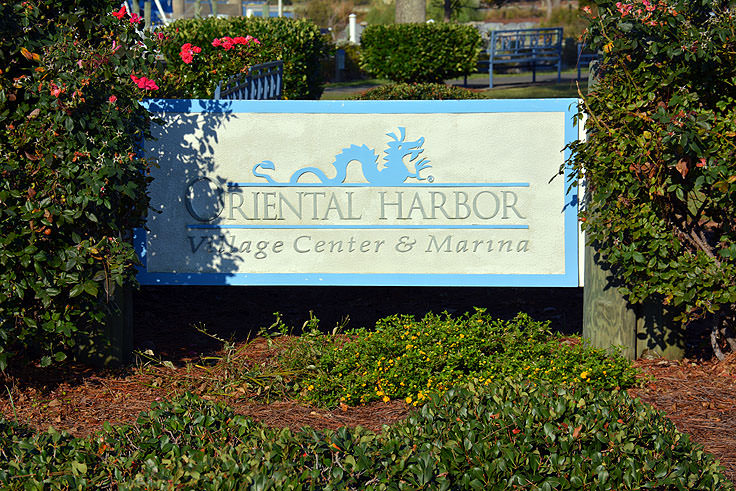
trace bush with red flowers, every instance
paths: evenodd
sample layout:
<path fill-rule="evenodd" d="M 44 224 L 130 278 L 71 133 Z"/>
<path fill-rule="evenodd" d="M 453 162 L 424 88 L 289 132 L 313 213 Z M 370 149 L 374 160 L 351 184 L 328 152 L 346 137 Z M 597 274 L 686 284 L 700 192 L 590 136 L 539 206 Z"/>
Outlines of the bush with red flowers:
<path fill-rule="evenodd" d="M 63 358 L 76 342 L 100 331 L 105 315 L 112 309 L 116 287 L 134 279 L 136 258 L 130 239 L 130 231 L 144 222 L 148 203 L 146 192 L 148 162 L 139 156 L 139 144 L 149 126 L 149 115 L 137 101 L 157 92 L 159 82 L 149 69 L 153 64 L 153 44 L 140 36 L 141 19 L 117 8 L 120 3 L 101 0 L 29 0 L 0 3 L 0 200 L 0 370 L 4 370 L 12 355 L 40 356 L 42 366 Z"/>
<path fill-rule="evenodd" d="M 170 56 L 166 61 L 166 66 L 161 76 L 161 90 L 159 96 L 170 98 L 212 98 L 218 82 L 238 73 L 247 73 L 252 65 L 268 61 L 260 49 L 260 41 L 252 36 L 216 37 L 201 46 L 188 42 L 179 45 L 180 38 L 168 36 L 162 32 L 159 37 L 161 50 L 168 53 L 179 52 L 174 56 Z"/>
<path fill-rule="evenodd" d="M 597 10 L 584 9 L 592 21 L 585 41 L 593 50 L 602 52 L 597 86 L 586 95 L 580 114 L 587 113 L 587 140 L 572 143 L 570 163 L 577 169 L 573 179 L 585 178 L 592 195 L 583 215 L 586 234 L 621 282 L 621 290 L 632 303 L 650 302 L 666 306 L 668 313 L 685 323 L 702 316 L 712 315 L 712 338 L 715 354 L 723 356 L 719 347 L 736 344 L 732 330 L 736 293 L 736 149 L 736 12 L 733 1 L 711 0 L 595 0 Z"/>

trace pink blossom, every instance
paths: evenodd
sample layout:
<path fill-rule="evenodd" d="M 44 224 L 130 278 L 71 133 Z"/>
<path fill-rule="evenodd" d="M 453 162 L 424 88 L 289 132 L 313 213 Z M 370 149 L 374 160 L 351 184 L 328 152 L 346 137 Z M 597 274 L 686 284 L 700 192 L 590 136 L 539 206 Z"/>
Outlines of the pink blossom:
<path fill-rule="evenodd" d="M 592 11 L 590 7 L 589 6 L 585 6 L 581 9 L 587 14 L 592 14 Z"/>
<path fill-rule="evenodd" d="M 122 20 L 125 15 L 127 12 L 127 10 L 125 6 L 122 6 L 119 11 L 115 12 L 113 12 L 110 14 L 120 20 Z"/>
<path fill-rule="evenodd" d="M 249 40 L 244 37 L 240 36 L 238 37 L 233 38 L 233 43 L 236 44 L 248 44 Z"/>
<path fill-rule="evenodd" d="M 129 20 L 130 23 L 134 25 L 140 22 L 143 19 L 137 14 L 133 13 L 131 16 L 131 18 Z"/>
<path fill-rule="evenodd" d="M 616 4 L 617 10 L 623 15 L 621 16 L 625 16 L 629 14 L 633 8 L 633 6 L 628 4 L 624 4 L 621 2 L 617 2 Z"/>
<path fill-rule="evenodd" d="M 163 33 L 163 32 L 158 31 L 160 32 L 156 32 L 156 35 L 159 41 L 160 41 L 164 40 L 165 36 Z"/>
<path fill-rule="evenodd" d="M 213 47 L 217 47 L 221 46 L 222 43 L 220 39 L 219 38 L 215 38 L 211 43 Z"/>
<path fill-rule="evenodd" d="M 117 97 L 115 95 L 111 95 L 108 100 L 109 102 L 114 104 L 117 100 Z"/>
<path fill-rule="evenodd" d="M 707 163 L 705 158 L 701 158 L 696 164 L 697 167 L 705 167 Z"/>
<path fill-rule="evenodd" d="M 50 91 L 50 93 L 54 96 L 58 98 L 61 93 L 63 93 L 64 90 L 52 82 L 50 85 L 51 86 Z"/>
<path fill-rule="evenodd" d="M 646 10 L 650 12 L 654 11 L 656 8 L 656 6 L 648 1 L 649 0 L 643 0 L 643 2 L 642 2 Z"/>
<path fill-rule="evenodd" d="M 137 77 L 131 74 L 131 79 L 140 89 L 149 90 L 158 90 L 159 88 L 154 81 L 149 79 L 145 77 Z"/>

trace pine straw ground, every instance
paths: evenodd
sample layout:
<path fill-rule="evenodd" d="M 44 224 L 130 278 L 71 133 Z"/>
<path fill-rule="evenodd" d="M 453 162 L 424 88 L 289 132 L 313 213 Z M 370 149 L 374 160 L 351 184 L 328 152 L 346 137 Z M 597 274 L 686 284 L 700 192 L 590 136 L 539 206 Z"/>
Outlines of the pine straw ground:
<path fill-rule="evenodd" d="M 218 366 L 198 368 L 189 363 L 189 371 L 183 365 L 174 368 L 148 365 L 123 372 L 94 370 L 80 365 L 71 365 L 62 370 L 43 370 L 33 367 L 7 375 L 0 383 L 8 388 L 0 398 L 0 412 L 5 418 L 25 423 L 42 430 L 52 426 L 79 436 L 89 435 L 100 428 L 103 422 L 134 424 L 139 412 L 147 410 L 154 401 L 173 397 L 187 389 L 197 392 L 205 390 L 200 381 L 223 376 Z M 642 388 L 632 389 L 631 393 L 666 413 L 680 431 L 687 433 L 721 461 L 731 479 L 736 481 L 736 354 L 732 354 L 724 362 L 694 361 L 669 362 L 664 360 L 640 360 L 636 362 L 644 374 L 655 378 Z M 390 424 L 405 417 L 411 409 L 401 401 L 376 403 L 361 407 L 343 407 L 331 411 L 302 405 L 294 401 L 254 401 L 251 394 L 235 390 L 230 396 L 204 396 L 224 401 L 240 413 L 276 427 L 334 429 L 343 426 L 361 426 L 377 431 L 385 424 Z M 270 347 L 262 337 L 238 349 L 238 353 L 252 365 L 271 363 L 280 343 Z"/>
<path fill-rule="evenodd" d="M 14 368 L 7 376 L 0 375 L 0 415 L 43 430 L 52 425 L 78 436 L 85 436 L 99 429 L 105 420 L 113 424 L 134 423 L 139 413 L 148 409 L 153 401 L 172 397 L 186 390 L 202 393 L 204 379 L 223 379 L 226 375 L 216 367 L 196 368 L 200 353 L 218 356 L 217 349 L 222 345 L 188 327 L 204 323 L 210 332 L 235 342 L 243 365 L 269 365 L 276 351 L 262 338 L 246 344 L 252 332 L 243 332 L 243 326 L 269 326 L 273 320 L 272 312 L 281 311 L 288 325 L 301 326 L 307 312 L 313 310 L 322 319 L 321 326 L 330 328 L 350 314 L 352 327 L 375 325 L 376 319 L 398 312 L 422 316 L 429 311 L 465 312 L 481 305 L 496 317 L 509 319 L 522 310 L 538 320 L 548 320 L 553 331 L 565 334 L 579 334 L 582 330 L 582 289 L 460 288 L 322 287 L 143 287 L 135 295 L 135 341 L 137 350 L 151 349 L 159 359 L 173 361 L 175 369 L 151 365 L 120 371 L 101 370 L 73 364 L 45 370 L 32 366 Z M 689 361 L 669 362 L 662 360 L 640 360 L 636 362 L 645 374 L 654 378 L 644 387 L 629 392 L 666 413 L 678 428 L 715 455 L 726 468 L 729 478 L 736 481 L 736 354 L 719 363 L 702 360 L 704 350 L 702 341 L 691 340 L 688 350 Z M 249 394 L 231 388 L 225 391 L 233 396 L 219 396 L 237 411 L 272 426 L 297 428 L 305 426 L 324 429 L 358 425 L 375 430 L 404 418 L 410 410 L 401 400 L 353 408 L 345 407 L 330 411 L 281 400 L 274 394 L 271 401 L 251 398 Z"/>

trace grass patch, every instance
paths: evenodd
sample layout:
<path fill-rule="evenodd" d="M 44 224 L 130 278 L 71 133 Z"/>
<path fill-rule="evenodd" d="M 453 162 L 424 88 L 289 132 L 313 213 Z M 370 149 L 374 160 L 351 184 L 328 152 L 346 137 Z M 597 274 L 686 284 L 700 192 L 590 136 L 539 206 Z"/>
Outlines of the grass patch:
<path fill-rule="evenodd" d="M 567 81 L 562 83 L 547 83 L 517 87 L 499 87 L 482 91 L 483 97 L 490 99 L 523 99 L 546 98 L 577 98 L 579 95 L 576 86 L 572 85 Z M 583 86 L 583 93 L 587 92 Z"/>

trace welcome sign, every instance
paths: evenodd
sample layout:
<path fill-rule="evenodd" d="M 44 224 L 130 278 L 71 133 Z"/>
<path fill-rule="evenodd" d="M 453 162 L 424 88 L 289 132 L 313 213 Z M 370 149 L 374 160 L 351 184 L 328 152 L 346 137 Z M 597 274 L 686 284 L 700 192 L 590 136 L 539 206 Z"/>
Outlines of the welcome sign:
<path fill-rule="evenodd" d="M 165 124 L 153 127 L 154 138 L 145 143 L 147 155 L 159 161 L 150 190 L 152 211 L 147 222 L 148 232 L 136 234 L 144 266 L 138 277 L 143 284 L 504 286 L 578 286 L 577 197 L 566 193 L 567 184 L 562 175 L 552 180 L 565 160 L 564 145 L 578 137 L 573 124 L 574 99 L 495 101 L 148 101 L 147 108 Z"/>

